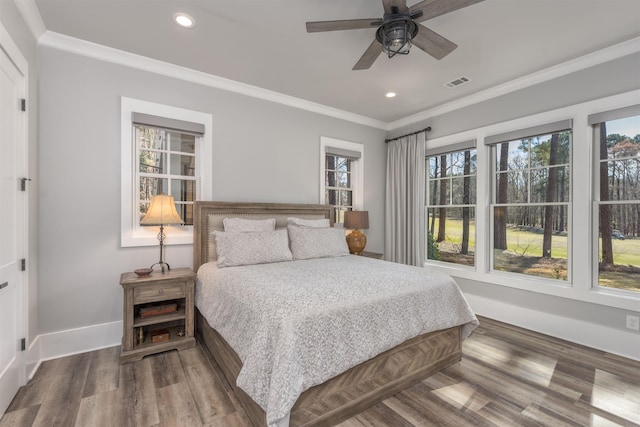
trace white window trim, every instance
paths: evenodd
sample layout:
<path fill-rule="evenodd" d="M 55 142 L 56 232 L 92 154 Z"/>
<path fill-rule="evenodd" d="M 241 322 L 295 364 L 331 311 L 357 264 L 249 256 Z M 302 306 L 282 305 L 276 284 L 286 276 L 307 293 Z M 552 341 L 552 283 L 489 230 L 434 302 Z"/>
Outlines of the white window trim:
<path fill-rule="evenodd" d="M 320 171 L 319 204 L 327 204 L 325 193 L 325 163 L 326 147 L 332 147 L 360 152 L 360 158 L 356 161 L 352 161 L 352 169 L 351 176 L 355 181 L 354 189 L 355 194 L 352 201 L 354 209 L 363 210 L 364 174 L 364 145 L 362 144 L 321 136 L 320 141 Z"/>
<path fill-rule="evenodd" d="M 595 211 L 592 198 L 594 185 L 593 138 L 592 126 L 587 123 L 588 115 L 596 112 L 635 105 L 640 97 L 640 89 L 629 92 L 565 107 L 558 109 L 437 138 L 429 140 L 432 147 L 448 146 L 461 140 L 477 138 L 478 142 L 478 154 L 476 200 L 476 271 L 453 264 L 425 261 L 425 264 L 456 277 L 570 299 L 636 311 L 640 300 L 640 295 L 592 286 L 594 273 L 591 268 L 584 268 L 586 263 L 593 263 L 594 244 L 598 243 L 592 230 Z M 572 205 L 569 219 L 572 237 L 569 249 L 572 257 L 571 280 L 566 284 L 556 280 L 505 272 L 490 271 L 490 251 L 492 234 L 490 208 L 492 174 L 490 148 L 481 146 L 486 136 L 530 127 L 567 118 L 573 118 L 572 181 Z M 574 165 L 586 165 L 581 168 Z"/>
<path fill-rule="evenodd" d="M 212 128 L 213 120 L 211 114 L 124 97 L 121 97 L 121 104 L 121 247 L 154 246 L 158 244 L 157 235 L 160 227 L 141 227 L 137 222 L 137 209 L 133 187 L 137 162 L 134 156 L 133 133 L 133 127 L 131 119 L 131 113 L 136 112 L 199 123 L 205 125 L 205 132 L 196 145 L 196 168 L 198 175 L 196 182 L 196 190 L 197 200 L 212 200 L 212 171 L 213 167 L 212 148 Z M 193 244 L 193 226 L 165 226 L 166 245 Z"/>

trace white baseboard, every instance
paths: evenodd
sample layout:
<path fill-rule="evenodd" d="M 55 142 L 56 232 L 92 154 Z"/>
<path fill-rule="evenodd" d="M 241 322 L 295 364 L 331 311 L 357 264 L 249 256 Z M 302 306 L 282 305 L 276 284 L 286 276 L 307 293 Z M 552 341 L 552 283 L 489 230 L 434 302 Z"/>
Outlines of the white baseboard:
<path fill-rule="evenodd" d="M 108 323 L 95 325 L 38 335 L 30 344 L 26 358 L 27 376 L 30 380 L 39 366 L 44 361 L 114 346 L 121 344 L 123 325 L 122 321 Z"/>
<path fill-rule="evenodd" d="M 640 361 L 640 341 L 637 334 L 607 327 L 593 323 L 541 312 L 467 293 L 465 296 L 477 314 L 517 326 L 632 359 Z M 26 356 L 27 376 L 29 380 L 43 361 L 114 346 L 121 344 L 123 326 L 121 321 L 108 323 L 38 335 L 31 343 Z"/>
<path fill-rule="evenodd" d="M 572 342 L 635 360 L 640 361 L 640 341 L 638 334 L 608 327 L 593 323 L 547 313 L 544 313 L 471 294 L 465 293 L 466 298 L 476 314 Z"/>
<path fill-rule="evenodd" d="M 39 367 L 42 361 L 40 355 L 41 354 L 40 347 L 40 336 L 37 336 L 30 344 L 26 352 L 25 357 L 25 368 L 27 381 L 28 380 L 32 379 L 35 373 Z"/>

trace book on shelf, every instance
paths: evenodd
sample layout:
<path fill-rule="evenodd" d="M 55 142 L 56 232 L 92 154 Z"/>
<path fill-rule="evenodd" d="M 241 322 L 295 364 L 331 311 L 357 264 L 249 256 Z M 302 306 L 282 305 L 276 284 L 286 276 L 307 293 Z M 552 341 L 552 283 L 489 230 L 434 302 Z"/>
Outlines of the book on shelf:
<path fill-rule="evenodd" d="M 139 308 L 140 318 L 145 318 L 149 317 L 177 312 L 178 308 L 178 304 L 175 302 L 171 302 L 173 303 L 169 303 L 158 305 L 153 305 Z"/>

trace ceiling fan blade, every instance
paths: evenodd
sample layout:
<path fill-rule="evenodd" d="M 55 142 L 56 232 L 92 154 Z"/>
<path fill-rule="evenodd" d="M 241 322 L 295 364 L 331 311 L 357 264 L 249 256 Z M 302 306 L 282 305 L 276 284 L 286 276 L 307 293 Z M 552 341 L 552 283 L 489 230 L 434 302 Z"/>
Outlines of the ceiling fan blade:
<path fill-rule="evenodd" d="M 382 52 L 382 44 L 376 40 L 375 38 L 369 47 L 355 65 L 352 70 L 360 70 L 369 69 L 373 64 Z"/>
<path fill-rule="evenodd" d="M 368 28 L 376 28 L 382 24 L 382 21 L 378 18 L 374 18 L 370 19 L 341 20 L 308 22 L 306 24 L 307 32 L 311 33 L 314 32 L 335 31 L 342 30 L 363 29 Z"/>
<path fill-rule="evenodd" d="M 456 44 L 447 39 L 435 32 L 421 25 L 418 25 L 419 30 L 415 37 L 412 40 L 412 44 L 416 46 L 430 55 L 439 60 L 443 58 L 457 48 Z"/>
<path fill-rule="evenodd" d="M 414 12 L 421 11 L 423 15 L 414 19 L 415 22 L 420 22 L 463 8 L 485 0 L 424 0 L 410 7 L 410 13 L 413 14 Z"/>
<path fill-rule="evenodd" d="M 392 7 L 397 7 L 399 12 L 403 12 L 407 9 L 406 0 L 382 0 L 383 5 L 385 13 L 391 13 L 392 11 Z"/>

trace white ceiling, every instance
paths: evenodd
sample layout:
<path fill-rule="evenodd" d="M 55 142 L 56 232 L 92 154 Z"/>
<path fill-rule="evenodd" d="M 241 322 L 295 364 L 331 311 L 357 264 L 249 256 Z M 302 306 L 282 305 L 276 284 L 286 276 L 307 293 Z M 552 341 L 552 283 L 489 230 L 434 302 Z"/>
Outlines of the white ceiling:
<path fill-rule="evenodd" d="M 421 23 L 457 44 L 458 48 L 439 62 L 414 46 L 409 55 L 388 59 L 382 54 L 369 70 L 351 71 L 352 67 L 374 38 L 375 29 L 342 31 L 308 34 L 305 28 L 305 21 L 382 17 L 382 1 L 370 0 L 34 0 L 47 30 L 175 64 L 386 122 L 391 122 L 479 92 L 640 36 L 640 0 L 488 0 Z M 183 11 L 194 17 L 197 23 L 194 29 L 182 29 L 173 23 L 172 14 Z M 469 77 L 471 82 L 455 89 L 444 88 L 444 83 L 461 76 Z M 384 98 L 387 91 L 397 92 L 397 98 Z M 409 7 L 418 1 L 408 0 Z"/>

